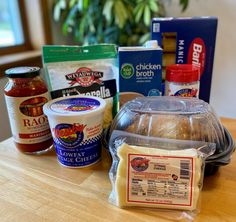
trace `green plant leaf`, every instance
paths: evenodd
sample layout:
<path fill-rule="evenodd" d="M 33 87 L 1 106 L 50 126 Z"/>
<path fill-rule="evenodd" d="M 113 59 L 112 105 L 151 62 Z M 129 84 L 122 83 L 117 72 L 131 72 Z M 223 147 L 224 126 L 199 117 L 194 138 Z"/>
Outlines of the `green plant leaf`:
<path fill-rule="evenodd" d="M 147 41 L 150 40 L 150 32 L 147 33 L 144 34 L 144 36 L 143 34 L 139 40 L 139 44 L 142 45 Z"/>
<path fill-rule="evenodd" d="M 133 11 L 134 15 L 136 15 L 142 6 L 144 4 L 140 4 L 136 5 L 136 6 Z"/>
<path fill-rule="evenodd" d="M 68 34 L 68 27 L 67 23 L 64 23 L 62 27 L 62 31 L 65 36 Z"/>
<path fill-rule="evenodd" d="M 144 17 L 143 15 L 144 23 L 147 27 L 148 26 L 150 25 L 151 18 L 151 14 L 150 9 L 148 5 L 146 5 L 144 11 Z"/>
<path fill-rule="evenodd" d="M 107 35 L 108 35 L 116 31 L 118 29 L 114 26 L 110 27 L 109 27 L 105 29 L 104 34 Z"/>
<path fill-rule="evenodd" d="M 54 21 L 59 21 L 60 19 L 61 10 L 59 4 L 57 4 L 54 6 L 53 15 Z"/>
<path fill-rule="evenodd" d="M 69 3 L 69 8 L 72 8 L 77 2 L 77 0 L 70 0 Z"/>
<path fill-rule="evenodd" d="M 120 0 L 118 0 L 114 2 L 115 16 L 115 21 L 119 28 L 121 29 L 123 28 L 128 17 L 128 15 L 125 7 L 122 1 Z"/>
<path fill-rule="evenodd" d="M 83 40 L 85 31 L 86 21 L 86 16 L 85 16 L 83 17 L 82 17 L 79 23 L 79 29 L 77 30 L 78 32 L 76 34 L 78 40 L 81 41 Z"/>
<path fill-rule="evenodd" d="M 88 9 L 89 5 L 89 0 L 83 0 L 83 9 L 86 10 Z"/>
<path fill-rule="evenodd" d="M 96 41 L 100 43 L 103 42 L 104 35 L 103 34 L 103 23 L 101 22 L 99 22 L 97 28 L 97 40 Z"/>
<path fill-rule="evenodd" d="M 158 12 L 159 11 L 159 7 L 156 1 L 154 0 L 150 0 L 149 3 L 150 9 L 154 12 Z"/>
<path fill-rule="evenodd" d="M 78 0 L 77 7 L 80 12 L 84 11 L 83 10 L 83 0 Z"/>
<path fill-rule="evenodd" d="M 93 21 L 90 16 L 87 16 L 87 20 L 89 25 L 89 30 L 91 33 L 95 33 L 96 29 L 95 28 Z"/>
<path fill-rule="evenodd" d="M 67 9 L 66 8 L 66 4 L 65 0 L 59 0 L 55 5 L 54 7 L 53 14 L 54 21 L 59 21 L 60 19 L 61 14 L 61 10 Z"/>
<path fill-rule="evenodd" d="M 186 10 L 188 6 L 189 0 L 179 0 L 179 3 L 182 7 L 182 12 Z"/>
<path fill-rule="evenodd" d="M 69 13 L 66 18 L 65 22 L 70 25 L 74 25 L 74 21 L 75 23 L 74 18 L 76 17 L 78 10 L 77 6 L 75 4 L 74 6 L 69 12 Z"/>
<path fill-rule="evenodd" d="M 64 0 L 60 0 L 59 3 L 61 9 L 65 9 L 66 7 L 66 1 Z"/>
<path fill-rule="evenodd" d="M 100 42 L 107 42 L 125 46 L 126 45 L 140 45 L 151 37 L 149 35 L 150 31 L 149 28 L 151 19 L 152 17 L 165 15 L 165 10 L 163 2 L 165 0 L 90 0 L 52 0 L 56 2 L 53 9 L 53 16 L 55 21 L 62 21 L 63 23 L 61 28 L 63 33 L 66 35 L 73 35 L 77 44 L 91 44 Z M 187 8 L 189 0 L 178 0 L 179 4 L 184 11 Z"/>
<path fill-rule="evenodd" d="M 143 4 L 142 3 L 137 11 L 136 15 L 135 16 L 135 22 L 138 23 L 139 23 L 140 20 L 144 12 L 144 9 L 145 5 Z"/>
<path fill-rule="evenodd" d="M 134 6 L 131 5 L 133 4 L 126 4 L 126 9 L 128 16 L 128 18 L 126 18 L 130 21 L 127 23 L 133 23 L 134 21 L 134 14 L 133 9 L 134 11 Z"/>
<path fill-rule="evenodd" d="M 106 2 L 104 6 L 102 14 L 105 16 L 106 20 L 110 22 L 112 19 L 112 14 L 111 16 L 112 12 L 112 7 L 114 2 L 113 0 L 110 0 L 106 1 Z"/>

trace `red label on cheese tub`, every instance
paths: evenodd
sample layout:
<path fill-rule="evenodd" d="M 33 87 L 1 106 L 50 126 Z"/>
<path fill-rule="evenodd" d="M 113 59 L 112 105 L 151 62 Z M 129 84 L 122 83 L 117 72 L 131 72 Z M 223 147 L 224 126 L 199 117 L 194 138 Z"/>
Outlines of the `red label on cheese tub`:
<path fill-rule="evenodd" d="M 188 54 L 188 59 L 187 63 L 190 64 L 192 64 L 198 67 L 200 67 L 201 74 L 201 76 L 204 71 L 205 66 L 206 50 L 204 41 L 200 38 L 195 38 L 192 42 L 189 49 Z"/>

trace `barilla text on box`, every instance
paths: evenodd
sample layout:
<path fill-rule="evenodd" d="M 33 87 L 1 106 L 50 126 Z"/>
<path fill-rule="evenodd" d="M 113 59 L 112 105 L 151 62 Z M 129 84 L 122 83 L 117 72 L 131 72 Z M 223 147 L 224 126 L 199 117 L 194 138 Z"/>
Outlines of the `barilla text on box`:
<path fill-rule="evenodd" d="M 154 47 L 119 47 L 119 80 L 120 100 L 124 100 L 127 101 L 136 97 L 141 96 L 161 96 L 162 68 L 162 49 L 157 46 Z"/>
<path fill-rule="evenodd" d="M 217 17 L 198 17 L 174 18 L 170 18 L 152 18 L 152 25 L 151 29 L 152 33 L 152 39 L 158 41 L 159 45 L 161 45 L 163 49 L 163 70 L 165 70 L 165 67 L 172 64 L 193 64 L 201 69 L 200 90 L 199 98 L 209 102 L 210 96 L 211 84 L 213 67 L 215 46 L 217 27 Z"/>

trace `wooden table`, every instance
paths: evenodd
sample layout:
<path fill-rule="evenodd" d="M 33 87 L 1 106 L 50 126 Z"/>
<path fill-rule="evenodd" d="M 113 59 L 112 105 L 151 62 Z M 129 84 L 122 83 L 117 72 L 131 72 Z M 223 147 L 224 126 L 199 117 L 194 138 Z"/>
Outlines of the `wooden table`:
<path fill-rule="evenodd" d="M 103 152 L 103 161 L 88 169 L 71 169 L 65 168 L 59 165 L 54 151 L 40 156 L 25 155 L 17 151 L 14 146 L 11 138 L 0 144 L 0 221 L 20 221 L 25 222 L 52 221 L 61 222 L 70 221 L 97 222 L 101 221 L 114 222 L 138 222 L 151 221 L 159 222 L 170 221 L 159 217 L 157 212 L 153 211 L 139 210 L 128 210 L 120 209 L 108 203 L 108 197 L 111 187 L 108 177 L 108 172 L 110 165 L 110 160 L 107 154 Z M 236 159 L 234 155 L 230 164 L 221 168 L 215 175 L 205 178 L 202 194 L 202 201 L 201 211 L 195 221 L 202 222 L 224 222 L 222 221 L 232 222 L 236 221 Z M 224 124 L 236 139 L 236 120 L 228 119 L 222 119 Z"/>

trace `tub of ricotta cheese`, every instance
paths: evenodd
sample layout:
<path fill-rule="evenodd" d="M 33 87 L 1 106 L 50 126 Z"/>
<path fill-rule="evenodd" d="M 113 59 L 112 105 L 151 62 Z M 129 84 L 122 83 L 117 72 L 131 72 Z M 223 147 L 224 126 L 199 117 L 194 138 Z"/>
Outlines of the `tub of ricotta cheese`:
<path fill-rule="evenodd" d="M 48 118 L 51 131 L 59 163 L 67 167 L 85 167 L 93 164 L 99 161 L 101 157 L 101 144 L 103 117 L 106 102 L 101 98 L 89 96 L 70 96 L 52 100 L 44 105 L 43 109 Z"/>

